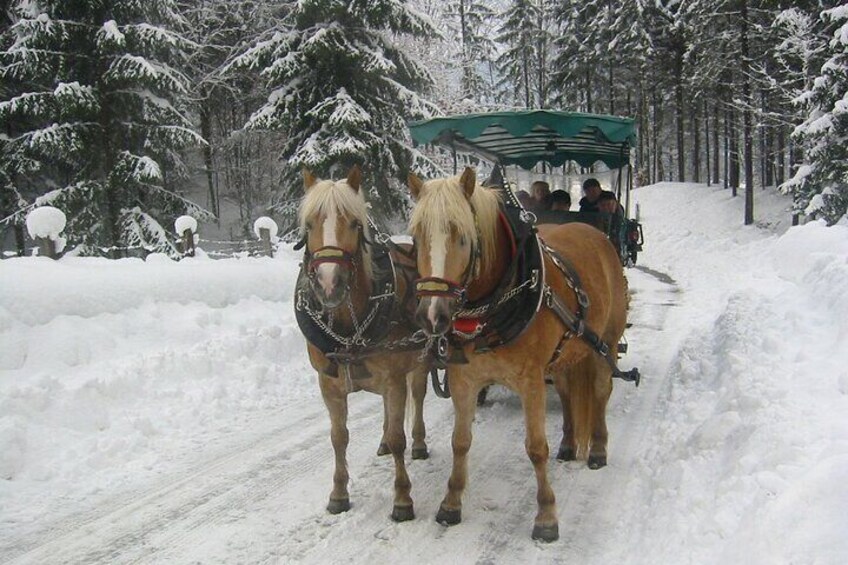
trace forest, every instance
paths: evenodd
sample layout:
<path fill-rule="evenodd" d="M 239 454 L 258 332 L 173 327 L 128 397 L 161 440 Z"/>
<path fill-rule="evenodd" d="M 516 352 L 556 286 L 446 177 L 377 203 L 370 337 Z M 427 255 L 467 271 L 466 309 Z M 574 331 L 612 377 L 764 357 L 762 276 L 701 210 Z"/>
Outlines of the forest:
<path fill-rule="evenodd" d="M 0 15 L 0 238 L 5 248 L 24 252 L 26 213 L 45 204 L 64 210 L 69 222 L 64 233 L 76 254 L 120 257 L 153 252 L 176 253 L 173 218 L 188 213 L 202 222 L 217 222 L 224 204 L 237 208 L 243 238 L 258 214 L 271 214 L 289 231 L 302 190 L 301 171 L 305 167 L 326 178 L 356 163 L 362 165 L 374 214 L 383 218 L 403 218 L 409 205 L 405 183 L 410 170 L 425 176 L 441 173 L 439 155 L 411 143 L 408 122 L 445 114 L 540 108 L 633 117 L 639 137 L 632 164 L 639 185 L 673 180 L 719 184 L 745 200 L 745 224 L 756 222 L 756 191 L 774 187 L 792 196 L 794 220 L 823 219 L 830 225 L 844 220 L 848 209 L 848 6 L 837 0 L 447 0 L 244 0 L 13 0 Z"/>

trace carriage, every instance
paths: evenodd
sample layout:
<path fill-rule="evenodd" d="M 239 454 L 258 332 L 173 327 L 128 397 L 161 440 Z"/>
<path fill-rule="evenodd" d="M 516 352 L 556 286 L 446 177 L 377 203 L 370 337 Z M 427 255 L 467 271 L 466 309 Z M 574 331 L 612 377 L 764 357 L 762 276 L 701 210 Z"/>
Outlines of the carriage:
<path fill-rule="evenodd" d="M 645 241 L 638 214 L 632 214 L 630 193 L 633 182 L 633 172 L 629 153 L 635 145 L 635 125 L 633 119 L 613 116 L 546 110 L 532 110 L 459 115 L 431 119 L 410 124 L 412 139 L 419 144 L 433 144 L 449 149 L 453 156 L 454 174 L 457 167 L 457 152 L 470 153 L 494 164 L 492 182 L 509 188 L 505 167 L 513 165 L 529 171 L 542 162 L 551 168 L 566 167 L 571 161 L 589 173 L 600 161 L 610 172 L 610 187 L 621 205 L 619 213 L 560 211 L 538 214 L 537 224 L 580 222 L 592 225 L 604 232 L 615 246 L 624 265 L 634 265 Z"/>

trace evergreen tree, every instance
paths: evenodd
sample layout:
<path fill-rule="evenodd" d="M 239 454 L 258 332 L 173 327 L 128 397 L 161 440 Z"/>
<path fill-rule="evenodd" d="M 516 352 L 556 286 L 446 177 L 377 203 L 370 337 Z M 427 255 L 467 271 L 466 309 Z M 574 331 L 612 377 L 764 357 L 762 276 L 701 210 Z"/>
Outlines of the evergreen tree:
<path fill-rule="evenodd" d="M 504 16 L 497 40 L 504 45 L 504 50 L 497 61 L 502 75 L 502 82 L 512 85 L 515 103 L 528 109 L 538 107 L 534 89 L 534 83 L 537 72 L 536 59 L 539 14 L 537 5 L 531 0 L 512 0 Z"/>
<path fill-rule="evenodd" d="M 795 210 L 807 214 L 819 214 L 832 224 L 848 216 L 848 6 L 838 6 L 822 12 L 821 19 L 832 32 L 832 39 L 829 44 L 829 55 L 813 83 L 812 89 L 801 94 L 796 100 L 807 108 L 807 118 L 796 130 L 795 135 L 805 148 L 805 162 L 798 170 L 794 177 L 784 185 L 783 189 L 793 196 Z"/>
<path fill-rule="evenodd" d="M 63 209 L 69 219 L 66 231 L 70 244 L 81 244 L 83 252 L 94 252 L 97 247 L 110 246 L 114 252 L 126 247 L 144 247 L 149 250 L 174 251 L 166 228 L 177 214 L 189 212 L 199 215 L 199 209 L 176 193 L 176 184 L 186 171 L 179 149 L 203 140 L 195 133 L 181 101 L 189 86 L 178 66 L 192 44 L 175 31 L 182 23 L 172 0 L 97 0 L 70 2 L 63 0 L 20 0 L 13 10 L 14 22 L 6 33 L 0 58 L 0 78 L 13 84 L 16 92 L 5 94 L 0 106 L 0 117 L 8 126 L 3 158 L 5 190 L 11 190 L 34 205 L 51 204 Z"/>
<path fill-rule="evenodd" d="M 276 5 L 268 0 L 243 0 L 235 4 L 230 0 L 181 0 L 181 10 L 188 23 L 187 37 L 198 45 L 188 63 L 187 72 L 191 78 L 191 97 L 197 101 L 200 133 L 207 142 L 202 148 L 204 181 L 207 187 L 206 206 L 220 220 L 221 201 L 235 204 L 238 211 L 240 232 L 246 238 L 253 238 L 253 223 L 258 214 L 265 214 L 279 182 L 279 163 L 274 151 L 277 133 L 257 130 L 244 130 L 243 126 L 253 111 L 264 103 L 266 96 L 258 70 L 246 68 L 224 72 L 225 65 L 234 57 L 246 50 L 276 17 Z"/>
<path fill-rule="evenodd" d="M 409 8 L 404 2 L 388 0 L 302 0 L 288 4 L 279 29 L 238 58 L 232 66 L 260 68 L 272 91 L 266 103 L 250 117 L 246 127 L 279 130 L 285 137 L 281 152 L 284 168 L 280 210 L 292 220 L 302 189 L 300 170 L 305 166 L 324 177 L 341 175 L 355 162 L 363 165 L 370 200 L 375 212 L 393 219 L 405 213 L 408 203 L 405 188 L 407 173 L 416 166 L 417 152 L 410 146 L 407 121 L 429 117 L 435 109 L 418 95 L 430 83 L 429 74 L 392 41 L 392 33 L 424 37 L 436 35 L 427 20 Z"/>
<path fill-rule="evenodd" d="M 460 42 L 461 62 L 461 95 L 465 98 L 477 101 L 490 99 L 492 85 L 484 78 L 483 73 L 490 61 L 496 48 L 494 42 L 486 32 L 490 22 L 494 17 L 494 13 L 486 3 L 479 0 L 454 0 L 448 4 L 445 15 L 453 20 L 452 24 L 457 29 Z"/>

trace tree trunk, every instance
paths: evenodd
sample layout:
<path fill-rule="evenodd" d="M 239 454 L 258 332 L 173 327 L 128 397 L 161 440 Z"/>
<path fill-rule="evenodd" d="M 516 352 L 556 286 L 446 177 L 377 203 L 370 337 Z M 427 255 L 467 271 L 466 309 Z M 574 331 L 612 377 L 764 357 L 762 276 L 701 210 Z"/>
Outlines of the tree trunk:
<path fill-rule="evenodd" d="M 200 107 L 200 120 L 201 134 L 206 141 L 206 145 L 203 146 L 202 150 L 206 175 L 208 194 L 207 200 L 210 211 L 214 214 L 220 227 L 220 213 L 217 189 L 215 185 L 214 173 L 212 128 L 211 123 L 211 101 L 208 94 Z"/>
<path fill-rule="evenodd" d="M 700 182 L 700 132 L 698 114 L 698 104 L 693 104 L 691 120 L 693 135 L 693 148 L 692 175 L 693 182 L 698 183 Z"/>
<path fill-rule="evenodd" d="M 718 103 L 716 102 L 713 106 L 713 113 L 714 117 L 713 124 L 713 154 L 714 158 L 713 167 L 713 173 L 712 177 L 714 182 L 718 183 L 720 170 L 719 153 L 719 137 L 720 115 Z"/>
<path fill-rule="evenodd" d="M 735 198 L 738 194 L 738 190 L 740 182 L 739 142 L 738 135 L 735 110 L 731 107 L 730 114 L 730 126 L 729 130 L 730 138 L 730 147 L 729 156 L 730 168 L 729 172 L 731 192 Z"/>
<path fill-rule="evenodd" d="M 777 157 L 776 180 L 777 186 L 782 185 L 785 181 L 785 169 L 786 135 L 786 131 L 784 127 L 780 126 L 779 125 L 777 135 Z"/>
<path fill-rule="evenodd" d="M 675 74 L 676 123 L 677 133 L 677 150 L 678 180 L 681 182 L 685 181 L 685 135 L 684 112 L 683 89 L 683 54 L 682 50 L 676 53 L 674 70 Z"/>
<path fill-rule="evenodd" d="M 724 174 L 723 177 L 723 185 L 725 189 L 729 188 L 730 154 L 730 109 L 726 108 L 724 112 L 723 161 Z"/>
<path fill-rule="evenodd" d="M 705 99 L 703 108 L 704 114 L 704 140 L 706 163 L 706 178 L 707 186 L 711 186 L 711 163 L 710 142 L 709 113 L 708 104 Z"/>
<path fill-rule="evenodd" d="M 753 148 L 752 117 L 751 113 L 752 101 L 750 80 L 751 70 L 748 35 L 749 30 L 748 13 L 748 0 L 741 0 L 741 20 L 740 18 L 743 68 L 743 99 L 745 103 L 743 114 L 744 166 L 746 187 L 745 192 L 745 225 L 751 225 L 754 221 L 754 201 Z"/>

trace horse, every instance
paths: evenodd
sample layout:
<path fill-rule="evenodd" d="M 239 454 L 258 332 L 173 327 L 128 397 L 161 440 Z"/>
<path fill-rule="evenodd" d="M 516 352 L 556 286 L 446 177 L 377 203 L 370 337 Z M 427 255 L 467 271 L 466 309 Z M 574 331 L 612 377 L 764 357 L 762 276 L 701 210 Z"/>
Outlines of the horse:
<path fill-rule="evenodd" d="M 502 197 L 498 190 L 479 186 L 474 171 L 468 167 L 461 175 L 425 181 L 410 173 L 408 183 L 414 205 L 409 225 L 417 253 L 418 268 L 416 321 L 439 347 L 453 349 L 443 360 L 448 364 L 447 377 L 455 414 L 452 442 L 453 464 L 446 492 L 435 519 L 446 526 L 461 523 L 462 495 L 467 482 L 467 461 L 478 392 L 494 382 L 508 387 L 520 397 L 526 425 L 525 448 L 536 474 L 538 508 L 531 537 L 550 543 L 559 537 L 555 498 L 547 476 L 548 445 L 545 432 L 546 374 L 552 378 L 563 405 L 563 436 L 557 458 L 563 460 L 584 459 L 593 470 L 606 465 L 607 429 L 605 421 L 606 405 L 612 390 L 611 378 L 616 366 L 606 344 L 617 344 L 626 326 L 626 285 L 620 261 L 606 236 L 593 227 L 577 223 L 545 227 L 538 242 L 541 281 L 525 281 L 522 285 L 542 283 L 536 312 L 527 314 L 524 327 L 502 340 L 488 328 L 517 283 L 516 248 L 502 209 Z M 469 324 L 468 313 L 480 316 Z"/>
<path fill-rule="evenodd" d="M 383 435 L 377 455 L 392 453 L 395 465 L 394 499 L 391 518 L 399 522 L 414 519 L 413 501 L 410 496 L 411 485 L 404 459 L 407 442 L 403 425 L 407 402 L 414 404 L 412 459 L 426 459 L 429 454 L 425 438 L 426 431 L 423 416 L 423 405 L 427 384 L 427 372 L 418 359 L 419 353 L 404 347 L 414 329 L 411 310 L 405 315 L 404 297 L 411 296 L 412 275 L 402 277 L 404 270 L 414 273 L 414 264 L 403 266 L 404 258 L 388 248 L 389 237 L 372 233 L 362 192 L 360 168 L 354 166 L 344 181 L 320 180 L 305 169 L 303 173 L 305 192 L 299 210 L 299 225 L 304 236 L 296 248 L 306 247 L 296 292 L 296 313 L 299 325 L 306 338 L 309 360 L 317 372 L 321 392 L 331 423 L 330 435 L 335 457 L 333 484 L 327 509 L 332 515 L 350 510 L 346 453 L 349 440 L 347 422 L 349 393 L 364 389 L 382 396 L 384 408 Z"/>

